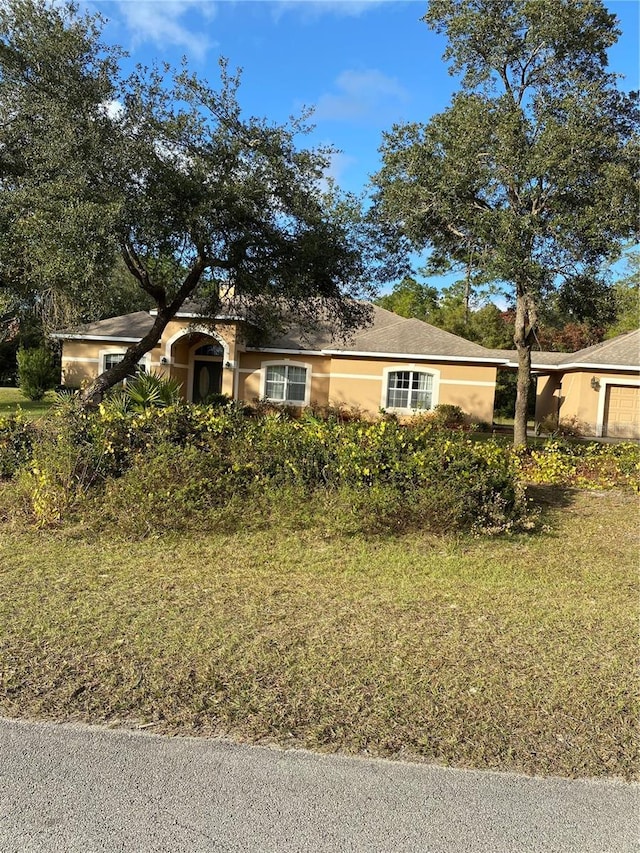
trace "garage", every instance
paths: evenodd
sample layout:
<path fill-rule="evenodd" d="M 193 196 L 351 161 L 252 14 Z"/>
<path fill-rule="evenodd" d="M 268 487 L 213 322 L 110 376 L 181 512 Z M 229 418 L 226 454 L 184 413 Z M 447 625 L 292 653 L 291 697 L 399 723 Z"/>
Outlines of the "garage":
<path fill-rule="evenodd" d="M 607 386 L 606 393 L 603 429 L 604 436 L 624 438 L 638 438 L 640 434 L 640 386 L 611 384 Z"/>

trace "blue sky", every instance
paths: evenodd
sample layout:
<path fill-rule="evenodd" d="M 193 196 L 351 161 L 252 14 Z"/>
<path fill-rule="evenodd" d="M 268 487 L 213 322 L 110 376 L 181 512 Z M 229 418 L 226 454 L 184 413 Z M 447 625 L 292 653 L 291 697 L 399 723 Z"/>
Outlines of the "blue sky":
<path fill-rule="evenodd" d="M 343 151 L 334 161 L 334 175 L 345 189 L 360 192 L 379 165 L 378 150 L 383 132 L 395 122 L 428 120 L 430 116 L 446 107 L 457 86 L 441 58 L 446 43 L 420 20 L 427 6 L 420 0 L 193 0 L 114 0 L 90 3 L 110 20 L 104 35 L 108 41 L 121 44 L 130 54 L 132 62 L 148 63 L 155 59 L 177 64 L 185 54 L 192 70 L 214 83 L 218 80 L 217 57 L 227 56 L 231 67 L 243 68 L 240 100 L 246 112 L 281 122 L 304 106 L 315 106 L 313 142 L 331 143 Z M 639 0 L 609 0 L 608 7 L 618 16 L 623 34 L 610 56 L 610 69 L 625 75 L 624 88 L 639 88 Z"/>
<path fill-rule="evenodd" d="M 314 130 L 307 143 L 332 144 L 341 151 L 333 161 L 333 175 L 343 188 L 357 193 L 366 192 L 369 178 L 379 167 L 378 150 L 383 132 L 396 122 L 423 121 L 446 107 L 458 85 L 441 58 L 446 42 L 419 20 L 427 9 L 424 0 L 95 0 L 85 3 L 92 10 L 99 10 L 109 21 L 103 34 L 108 42 L 121 44 L 130 54 L 129 64 L 165 61 L 177 65 L 184 54 L 191 69 L 214 84 L 218 79 L 218 57 L 226 56 L 231 68 L 243 68 L 240 101 L 246 113 L 282 122 L 305 106 L 315 107 Z M 640 88 L 640 0 L 608 0 L 607 7 L 618 16 L 622 36 L 610 53 L 610 70 L 625 75 L 619 86 L 626 89 Z"/>

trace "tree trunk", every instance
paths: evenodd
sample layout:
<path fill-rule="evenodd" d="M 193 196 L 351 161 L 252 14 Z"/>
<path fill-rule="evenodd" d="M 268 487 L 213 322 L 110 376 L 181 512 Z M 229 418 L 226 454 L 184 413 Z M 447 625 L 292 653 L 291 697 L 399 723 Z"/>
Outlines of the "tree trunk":
<path fill-rule="evenodd" d="M 524 286 L 518 285 L 516 289 L 516 312 L 514 336 L 514 341 L 518 356 L 517 392 L 514 416 L 514 447 L 524 447 L 527 443 L 527 420 L 528 398 L 531 381 L 531 349 L 536 321 L 535 308 Z"/>
<path fill-rule="evenodd" d="M 518 358 L 517 383 L 517 392 L 514 417 L 514 447 L 527 446 L 527 420 L 528 398 L 531 381 L 531 345 L 518 346 L 516 343 Z"/>
<path fill-rule="evenodd" d="M 470 315 L 471 275 L 472 277 L 472 254 L 468 260 L 464 288 L 464 319 L 465 327 L 468 331 Z"/>
<path fill-rule="evenodd" d="M 158 343 L 166 326 L 173 316 L 167 310 L 158 312 L 153 325 L 149 331 L 139 342 L 128 347 L 123 360 L 98 376 L 82 393 L 80 397 L 82 405 L 86 407 L 93 407 L 98 406 L 107 390 L 135 373 L 137 365 L 141 358 Z"/>
<path fill-rule="evenodd" d="M 146 270 L 133 250 L 125 248 L 123 252 L 123 258 L 132 275 L 138 280 L 143 290 L 155 299 L 157 306 L 157 314 L 151 328 L 140 341 L 128 347 L 123 360 L 98 376 L 85 390 L 80 396 L 83 407 L 94 407 L 100 404 L 106 391 L 135 372 L 139 360 L 159 342 L 167 325 L 188 298 L 192 296 L 199 282 L 206 265 L 204 256 L 200 254 L 194 262 L 174 299 L 167 306 L 165 289 L 153 285 Z"/>

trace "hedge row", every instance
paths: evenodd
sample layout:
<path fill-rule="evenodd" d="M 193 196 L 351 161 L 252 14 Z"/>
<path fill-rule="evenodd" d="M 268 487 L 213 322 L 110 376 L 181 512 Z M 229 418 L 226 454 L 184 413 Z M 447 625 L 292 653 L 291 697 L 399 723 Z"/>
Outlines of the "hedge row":
<path fill-rule="evenodd" d="M 301 519 L 312 505 L 347 520 L 353 529 L 404 529 L 408 527 L 499 533 L 531 524 L 524 488 L 529 481 L 595 487 L 637 487 L 640 468 L 640 449 L 635 445 L 572 445 L 555 441 L 519 454 L 496 440 L 480 441 L 461 430 L 446 429 L 431 418 L 419 417 L 402 425 L 393 420 L 340 422 L 315 418 L 291 419 L 277 412 L 252 418 L 233 406 L 219 410 L 184 404 L 132 413 L 104 406 L 95 412 L 83 412 L 69 399 L 36 425 L 16 416 L 0 421 L 0 475 L 14 478 L 16 494 L 40 526 L 93 515 L 138 535 L 158 529 L 181 529 L 250 516 L 266 519 L 288 506 L 292 514 Z"/>

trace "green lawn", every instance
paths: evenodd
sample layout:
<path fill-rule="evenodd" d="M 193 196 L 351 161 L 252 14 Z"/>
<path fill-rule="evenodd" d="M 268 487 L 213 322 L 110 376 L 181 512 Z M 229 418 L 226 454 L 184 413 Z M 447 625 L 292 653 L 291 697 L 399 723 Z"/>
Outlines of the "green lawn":
<path fill-rule="evenodd" d="M 38 401 L 32 401 L 25 397 L 18 388 L 6 387 L 0 387 L 0 416 L 12 414 L 19 409 L 29 418 L 38 418 L 47 412 L 51 406 L 55 398 L 55 392 L 47 392 L 42 400 Z"/>
<path fill-rule="evenodd" d="M 227 736 L 243 741 L 267 742 L 543 774 L 632 776 L 637 773 L 638 541 L 638 498 L 622 493 L 576 493 L 566 496 L 554 488 L 555 505 L 546 508 L 546 532 L 493 540 L 441 538 L 421 535 L 392 539 L 333 538 L 274 530 L 149 539 L 134 544 L 111 536 L 92 542 L 79 530 L 57 533 L 4 529 L 0 534 L 0 714 L 129 726 L 150 725 L 155 732 Z"/>

